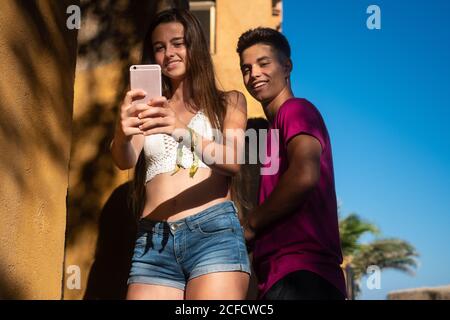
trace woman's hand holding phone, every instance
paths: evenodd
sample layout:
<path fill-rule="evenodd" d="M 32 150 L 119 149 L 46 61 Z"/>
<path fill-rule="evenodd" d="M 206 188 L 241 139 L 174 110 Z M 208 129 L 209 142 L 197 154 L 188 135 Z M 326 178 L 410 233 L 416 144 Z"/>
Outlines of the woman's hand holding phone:
<path fill-rule="evenodd" d="M 131 104 L 136 100 L 139 100 L 146 96 L 146 92 L 137 88 L 136 90 L 131 90 L 127 92 L 122 104 L 120 108 L 120 116 L 119 131 L 126 141 L 130 141 L 134 135 L 142 135 L 143 131 L 139 127 L 144 122 L 137 115 L 147 110 L 151 107 L 144 103 Z"/>
<path fill-rule="evenodd" d="M 121 125 L 123 133 L 130 141 L 132 136 L 138 134 L 147 135 L 164 133 L 172 136 L 176 129 L 188 129 L 178 118 L 169 105 L 167 98 L 162 96 L 161 73 L 161 69 L 159 65 L 152 65 L 134 65 L 130 67 L 130 84 L 132 89 L 124 100 L 121 113 Z M 142 90 L 149 94 L 142 95 Z"/>
<path fill-rule="evenodd" d="M 142 125 L 139 125 L 139 129 L 143 132 L 144 136 L 155 134 L 160 134 L 164 133 L 172 136 L 180 129 L 187 130 L 187 126 L 178 118 L 176 114 L 170 106 L 168 101 L 166 97 L 157 97 L 150 100 L 148 104 L 148 109 L 142 111 L 138 113 L 138 119 L 142 121 Z"/>

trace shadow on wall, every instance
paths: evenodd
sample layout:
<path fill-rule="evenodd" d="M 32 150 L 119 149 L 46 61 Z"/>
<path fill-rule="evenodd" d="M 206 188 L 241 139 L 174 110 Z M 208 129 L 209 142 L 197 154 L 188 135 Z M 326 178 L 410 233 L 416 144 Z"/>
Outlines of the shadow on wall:
<path fill-rule="evenodd" d="M 38 149 L 41 154 L 47 154 L 59 170 L 67 171 L 68 162 L 68 152 L 64 152 L 67 148 L 70 131 L 72 115 L 72 109 L 66 107 L 72 104 L 72 95 L 66 93 L 73 93 L 73 80 L 67 68 L 73 64 L 71 60 L 71 52 L 76 50 L 76 41 L 71 42 L 64 38 L 67 32 L 64 16 L 61 12 L 64 5 L 59 3 L 50 2 L 44 6 L 50 11 L 49 19 L 44 19 L 41 6 L 35 1 L 9 1 L 16 7 L 13 12 L 19 15 L 15 18 L 26 22 L 26 36 L 18 34 L 13 38 L 6 39 L 6 45 L 3 49 L 8 50 L 13 58 L 9 67 L 3 66 L 1 70 L 6 71 L 7 75 L 16 75 L 13 79 L 3 78 L 0 82 L 0 108 L 2 115 L 0 119 L 0 136 L 7 138 L 12 150 L 17 150 L 26 155 Z M 1 153 L 0 158 L 1 163 L 12 172 L 16 172 L 14 176 L 17 187 L 25 193 L 30 191 L 31 187 L 23 168 L 32 170 L 25 157 L 11 156 L 11 153 Z M 57 128 L 48 128 L 52 115 L 58 115 Z M 12 88 L 15 82 L 17 92 L 13 92 Z M 33 175 L 45 174 L 41 172 L 34 172 Z M 42 64 L 44 56 L 47 63 Z M 52 80 L 49 75 L 57 77 Z M 53 39 L 48 39 L 51 33 Z M 66 137 L 61 132 L 67 133 Z M 51 92 L 49 82 L 53 90 Z"/>
<path fill-rule="evenodd" d="M 22 289 L 16 284 L 14 284 L 8 280 L 8 279 L 12 278 L 4 272 L 4 265 L 0 266 L 0 300 L 21 300 L 26 299 L 26 298 L 22 292 Z"/>
<path fill-rule="evenodd" d="M 137 229 L 136 221 L 131 213 L 131 208 L 128 204 L 128 198 L 130 183 L 125 183 L 116 189 L 106 203 L 100 215 L 99 222 L 99 232 L 95 256 L 95 260 L 90 271 L 87 287 L 84 298 L 88 300 L 106 299 L 110 300 L 117 299 L 125 299 L 127 291 L 127 281 L 129 273 Z"/>
<path fill-rule="evenodd" d="M 105 280 L 94 278 L 103 276 L 96 270 L 106 271 L 102 268 L 105 257 L 103 241 L 109 238 L 109 227 L 113 228 L 114 224 L 110 225 L 103 220 L 98 227 L 99 218 L 121 216 L 127 213 L 121 205 L 102 207 L 109 195 L 112 194 L 108 202 L 118 203 L 118 194 L 122 196 L 122 187 L 114 191 L 116 185 L 125 181 L 118 178 L 118 171 L 112 162 L 109 146 L 113 136 L 118 109 L 128 87 L 129 65 L 139 63 L 141 44 L 151 20 L 157 10 L 170 6 L 187 6 L 187 1 L 170 1 L 166 0 L 148 1 L 81 0 L 82 23 L 79 39 L 79 51 L 77 63 L 76 100 L 73 124 L 72 147 L 71 151 L 66 246 L 66 265 L 79 265 L 83 274 L 81 287 L 85 287 L 85 281 L 89 280 L 89 292 L 77 292 L 65 290 L 65 299 L 81 299 L 83 294 L 87 298 L 103 296 L 95 284 Z M 99 247 L 96 254 L 100 259 L 90 272 L 89 279 L 83 278 L 89 271 L 94 254 L 96 236 L 98 228 L 100 229 Z M 116 234 L 118 238 L 128 239 L 128 228 Z M 110 298 L 121 297 L 122 289 L 116 288 L 118 293 L 111 293 Z M 117 263 L 121 264 L 125 256 L 116 255 Z"/>
<path fill-rule="evenodd" d="M 77 43 L 76 39 L 77 31 L 66 29 L 66 7 L 72 4 L 78 4 L 79 0 L 43 1 L 1 1 L 0 10 L 0 172 L 2 179 L 0 190 L 1 197 L 0 228 L 1 239 L 0 246 L 0 298 L 5 299 L 60 299 L 65 227 L 65 203 L 70 146 L 73 98 L 73 86 Z"/>

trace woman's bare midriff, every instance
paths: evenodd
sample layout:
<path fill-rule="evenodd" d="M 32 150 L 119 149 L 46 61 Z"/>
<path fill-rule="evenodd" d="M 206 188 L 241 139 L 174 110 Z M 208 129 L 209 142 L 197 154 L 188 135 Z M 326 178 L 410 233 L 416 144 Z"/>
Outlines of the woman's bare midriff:
<path fill-rule="evenodd" d="M 181 169 L 172 177 L 170 172 L 157 175 L 146 184 L 146 192 L 147 198 L 142 215 L 143 218 L 155 221 L 176 221 L 197 213 L 213 205 L 230 199 L 230 188 L 229 177 L 217 173 L 207 168 L 199 168 L 193 178 L 189 178 L 189 169 Z"/>

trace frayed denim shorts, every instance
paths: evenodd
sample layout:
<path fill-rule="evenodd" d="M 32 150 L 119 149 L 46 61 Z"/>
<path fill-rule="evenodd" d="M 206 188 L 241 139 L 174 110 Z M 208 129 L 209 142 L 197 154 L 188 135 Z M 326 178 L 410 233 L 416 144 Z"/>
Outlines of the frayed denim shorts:
<path fill-rule="evenodd" d="M 230 199 L 203 210 L 198 213 L 175 222 L 140 220 L 136 240 L 128 284 L 136 283 L 169 286 L 184 290 L 187 282 L 194 278 L 210 273 L 219 272 L 241 271 L 250 274 L 250 265 L 242 228 L 239 221 L 236 206 Z"/>

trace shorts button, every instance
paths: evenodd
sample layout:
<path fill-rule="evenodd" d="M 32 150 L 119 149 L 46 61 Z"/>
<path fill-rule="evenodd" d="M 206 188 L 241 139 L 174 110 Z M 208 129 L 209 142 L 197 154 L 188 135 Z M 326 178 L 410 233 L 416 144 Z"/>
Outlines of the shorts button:
<path fill-rule="evenodd" d="M 170 225 L 170 229 L 173 231 L 176 231 L 178 229 L 178 225 L 175 223 Z"/>

